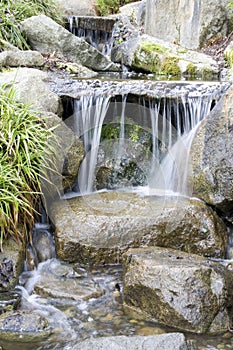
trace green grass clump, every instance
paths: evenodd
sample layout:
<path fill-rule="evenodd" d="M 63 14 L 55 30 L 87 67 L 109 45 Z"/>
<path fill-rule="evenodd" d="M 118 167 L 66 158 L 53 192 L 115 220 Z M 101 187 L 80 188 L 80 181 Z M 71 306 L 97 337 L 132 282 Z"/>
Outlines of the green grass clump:
<path fill-rule="evenodd" d="M 34 217 L 36 204 L 40 199 L 41 186 L 40 185 L 40 176 L 44 176 L 49 163 L 49 159 L 53 150 L 49 139 L 53 136 L 52 129 L 47 129 L 41 117 L 30 111 L 28 106 L 16 101 L 14 91 L 7 92 L 0 88 L 0 246 L 2 247 L 2 241 L 12 235 L 17 241 L 27 242 L 30 230 L 34 223 Z"/>
<path fill-rule="evenodd" d="M 21 49 L 29 49 L 29 46 L 25 37 L 20 30 L 20 22 L 27 18 L 35 15 L 44 14 L 50 17 L 61 25 L 63 23 L 63 19 L 57 3 L 53 0 L 2 0 L 0 8 L 0 39 L 7 41 Z"/>
<path fill-rule="evenodd" d="M 96 1 L 97 5 L 97 10 L 100 16 L 106 16 L 110 14 L 114 14 L 118 12 L 120 7 L 127 4 L 136 1 L 134 0 L 98 0 Z"/>

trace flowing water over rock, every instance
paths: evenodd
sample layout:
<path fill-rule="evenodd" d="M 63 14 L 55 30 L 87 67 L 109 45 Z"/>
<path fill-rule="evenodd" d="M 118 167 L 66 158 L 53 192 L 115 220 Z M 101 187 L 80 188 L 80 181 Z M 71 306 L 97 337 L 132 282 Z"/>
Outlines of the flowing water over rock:
<path fill-rule="evenodd" d="M 83 141 L 86 155 L 80 169 L 76 185 L 76 190 L 83 194 L 89 193 L 97 189 L 105 188 L 109 189 L 130 188 L 143 185 L 149 187 L 150 192 L 159 191 L 165 195 L 172 193 L 177 193 L 188 196 L 192 194 L 192 185 L 190 181 L 192 172 L 189 155 L 193 138 L 200 123 L 209 113 L 227 85 L 217 83 L 207 84 L 202 84 L 134 82 L 116 82 L 85 81 L 74 84 L 76 93 L 72 87 L 68 95 L 76 97 L 72 103 L 72 115 L 68 120 L 74 131 Z"/>
<path fill-rule="evenodd" d="M 69 27 L 69 31 L 78 37 L 84 39 L 103 54 L 109 56 L 110 56 L 113 45 L 114 39 L 114 31 L 115 21 L 116 20 L 102 17 L 74 16 L 69 16 L 68 19 Z"/>

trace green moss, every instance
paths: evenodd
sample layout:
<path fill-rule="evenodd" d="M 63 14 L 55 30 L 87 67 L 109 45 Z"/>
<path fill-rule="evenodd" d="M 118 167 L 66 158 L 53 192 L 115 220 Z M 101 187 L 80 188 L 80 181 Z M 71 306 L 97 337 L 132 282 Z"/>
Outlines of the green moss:
<path fill-rule="evenodd" d="M 211 68 L 205 67 L 207 68 L 203 68 L 202 73 L 201 72 L 202 78 L 203 80 L 212 79 L 214 74 L 213 70 Z"/>
<path fill-rule="evenodd" d="M 154 52 L 158 53 L 158 52 L 162 53 L 168 50 L 168 49 L 163 46 L 159 44 L 156 44 L 148 42 L 143 42 L 141 46 L 141 50 L 148 54 L 150 54 Z"/>
<path fill-rule="evenodd" d="M 160 59 L 158 53 L 154 52 L 146 53 L 142 50 L 138 50 L 140 51 L 135 51 L 134 58 L 132 62 L 132 66 L 141 70 L 149 72 L 156 73 L 159 71 L 160 63 Z"/>
<path fill-rule="evenodd" d="M 175 57 L 166 57 L 162 63 L 161 68 L 161 74 L 163 74 L 177 76 L 181 74 L 181 71 L 179 65 L 178 66 L 179 59 Z"/>
<path fill-rule="evenodd" d="M 225 54 L 225 58 L 229 67 L 233 67 L 233 49 L 228 50 Z"/>
<path fill-rule="evenodd" d="M 189 63 L 186 69 L 188 74 L 188 75 L 193 76 L 191 77 L 196 76 L 197 72 L 197 70 L 194 64 L 190 63 L 190 65 Z"/>

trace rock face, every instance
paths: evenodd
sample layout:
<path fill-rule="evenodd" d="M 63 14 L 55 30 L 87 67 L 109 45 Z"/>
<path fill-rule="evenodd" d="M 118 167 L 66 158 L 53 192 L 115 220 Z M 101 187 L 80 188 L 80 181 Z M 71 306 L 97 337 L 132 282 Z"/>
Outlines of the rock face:
<path fill-rule="evenodd" d="M 230 21 L 230 14 L 227 6 L 229 2 L 228 0 L 215 0 L 217 1 L 207 0 L 192 1 L 184 0 L 179 1 L 177 0 L 147 0 L 146 11 L 146 33 L 160 39 L 168 41 L 172 43 L 176 43 L 184 47 L 191 49 L 196 49 L 202 47 L 205 42 L 209 39 L 221 35 L 226 36 Z"/>
<path fill-rule="evenodd" d="M 190 50 L 185 49 L 178 45 L 170 44 L 167 42 L 147 35 L 143 35 L 136 38 L 126 41 L 115 47 L 112 53 L 112 59 L 116 62 L 120 62 L 125 65 L 141 71 L 156 73 L 160 75 L 164 75 L 181 76 L 179 75 L 200 77 L 204 79 L 218 74 L 219 70 L 217 64 L 210 56 Z"/>
<path fill-rule="evenodd" d="M 52 54 L 56 53 L 57 55 L 65 58 L 73 62 L 81 64 L 89 68 L 99 71 L 119 71 L 119 66 L 110 61 L 110 59 L 103 55 L 84 40 L 77 37 L 45 15 L 41 15 L 28 18 L 21 23 L 22 30 L 26 35 L 32 48 L 44 54 Z"/>
<path fill-rule="evenodd" d="M 216 206 L 220 209 L 225 212 L 231 211 L 233 208 L 233 114 L 232 110 L 233 98 L 233 88 L 231 87 L 226 93 L 225 95 L 209 115 L 203 122 L 196 135 L 192 147 L 192 163 L 194 174 L 194 192 L 208 203 Z"/>
<path fill-rule="evenodd" d="M 73 348 L 75 350 L 81 349 L 84 350 L 94 349 L 97 350 L 109 350 L 107 349 L 116 350 L 136 350 L 134 349 L 141 350 L 188 350 L 184 335 L 180 333 L 170 333 L 154 336 L 136 336 L 128 337 L 124 336 L 110 337 L 103 337 L 95 339 L 86 340 Z"/>
<path fill-rule="evenodd" d="M 222 257 L 226 254 L 227 234 L 225 226 L 213 211 L 201 202 L 193 199 L 178 199 L 165 202 L 161 199 L 152 197 L 143 197 L 133 193 L 109 192 L 78 197 L 53 203 L 49 214 L 56 228 L 55 236 L 57 257 L 63 260 L 71 262 L 86 262 L 98 265 L 106 263 L 115 263 L 121 261 L 121 254 L 131 247 L 156 246 L 170 247 L 207 256 Z"/>
<path fill-rule="evenodd" d="M 16 93 L 16 98 L 20 101 L 24 103 L 29 104 L 33 110 L 43 112 L 52 112 L 56 114 L 60 114 L 61 110 L 61 105 L 60 98 L 54 93 L 50 91 L 45 82 L 48 78 L 46 73 L 36 69 L 30 68 L 19 68 L 14 70 L 0 74 L 0 85 L 4 85 L 4 83 L 7 87 L 14 86 Z"/>
<path fill-rule="evenodd" d="M 179 329 L 199 333 L 216 333 L 226 331 L 231 324 L 231 320 L 228 309 L 231 304 L 232 296 L 232 285 L 233 281 L 231 272 L 220 264 L 203 258 L 193 254 L 189 254 L 169 249 L 164 249 L 156 247 L 151 247 L 140 249 L 130 249 L 124 256 L 123 262 L 124 300 L 125 304 L 142 315 L 152 320 L 156 320 L 161 323 L 175 327 Z"/>

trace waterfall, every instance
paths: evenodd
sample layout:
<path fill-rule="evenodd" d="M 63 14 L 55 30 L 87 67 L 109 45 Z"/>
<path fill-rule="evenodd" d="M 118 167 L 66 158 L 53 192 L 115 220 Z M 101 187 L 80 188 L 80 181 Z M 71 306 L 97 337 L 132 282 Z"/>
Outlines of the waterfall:
<path fill-rule="evenodd" d="M 114 41 L 115 21 L 108 19 L 96 17 L 90 17 L 68 16 L 68 30 L 76 36 L 85 40 L 91 45 L 102 53 L 103 55 L 110 56 Z"/>
<path fill-rule="evenodd" d="M 214 97 L 210 95 L 201 95 L 185 94 L 177 97 L 173 96 L 147 100 L 144 96 L 139 99 L 140 103 L 136 104 L 131 102 L 127 93 L 122 93 L 120 99 L 107 94 L 99 95 L 86 95 L 74 101 L 74 108 L 75 132 L 83 141 L 86 154 L 79 171 L 78 180 L 78 186 L 81 194 L 89 193 L 96 189 L 94 185 L 96 180 L 96 169 L 103 164 L 112 167 L 112 173 L 116 174 L 118 167 L 127 162 L 125 154 L 130 152 L 130 166 L 135 165 L 135 169 L 140 169 L 146 179 L 144 185 L 151 194 L 157 191 L 163 194 L 178 193 L 184 195 L 192 195 L 192 187 L 189 182 L 191 173 L 189 157 L 192 142 L 196 131 L 203 118 L 210 112 Z M 117 140 L 109 141 L 106 148 L 115 148 L 109 153 L 107 162 L 102 146 L 101 133 L 104 125 L 115 125 L 116 121 L 119 129 Z M 126 131 L 128 126 L 151 134 L 152 146 L 149 150 L 139 143 L 139 136 L 133 135 L 136 140 L 130 141 Z M 118 189 L 123 187 L 122 182 L 114 187 Z M 125 182 L 126 186 L 130 191 L 130 185 Z"/>

